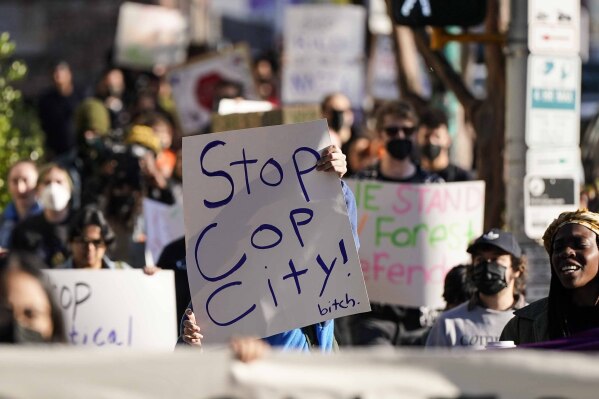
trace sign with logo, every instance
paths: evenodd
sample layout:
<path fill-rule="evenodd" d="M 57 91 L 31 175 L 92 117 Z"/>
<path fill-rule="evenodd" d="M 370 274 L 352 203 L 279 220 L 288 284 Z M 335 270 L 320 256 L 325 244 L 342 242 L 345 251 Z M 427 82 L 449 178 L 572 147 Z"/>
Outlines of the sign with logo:
<path fill-rule="evenodd" d="M 528 237 L 534 239 L 540 239 L 549 225 L 561 212 L 568 211 L 573 211 L 577 209 L 579 205 L 579 183 L 577 175 L 557 177 L 551 175 L 533 174 L 529 174 L 524 179 L 525 232 Z"/>
<path fill-rule="evenodd" d="M 216 102 L 223 93 L 219 93 L 223 85 L 232 85 L 241 88 L 245 97 L 250 99 L 256 97 L 255 83 L 251 72 L 249 48 L 242 44 L 232 49 L 200 57 L 172 70 L 168 75 L 168 80 L 171 85 L 178 116 L 184 135 L 199 134 L 210 125 L 211 115 Z"/>
<path fill-rule="evenodd" d="M 528 42 L 529 48 L 532 54 L 577 55 L 580 50 L 580 0 L 528 0 L 528 24 L 529 28 L 528 37 Z"/>
<path fill-rule="evenodd" d="M 581 80 L 581 63 L 579 57 L 563 57 L 530 55 L 528 59 L 526 134 L 526 144 L 532 148 L 551 148 L 568 146 L 576 148 L 579 144 L 579 131 Z"/>

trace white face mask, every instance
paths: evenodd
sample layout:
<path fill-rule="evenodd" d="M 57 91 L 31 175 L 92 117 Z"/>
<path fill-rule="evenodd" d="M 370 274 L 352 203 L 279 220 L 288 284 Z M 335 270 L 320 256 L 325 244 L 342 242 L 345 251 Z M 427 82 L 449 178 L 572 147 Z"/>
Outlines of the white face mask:
<path fill-rule="evenodd" d="M 71 194 L 69 189 L 57 183 L 51 183 L 44 188 L 41 194 L 40 199 L 41 204 L 44 209 L 48 209 L 54 211 L 61 211 L 65 209 L 71 197 Z"/>

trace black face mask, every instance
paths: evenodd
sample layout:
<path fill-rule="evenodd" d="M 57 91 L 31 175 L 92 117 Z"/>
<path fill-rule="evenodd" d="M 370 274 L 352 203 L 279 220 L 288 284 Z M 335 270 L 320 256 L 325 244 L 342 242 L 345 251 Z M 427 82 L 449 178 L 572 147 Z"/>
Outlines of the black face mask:
<path fill-rule="evenodd" d="M 413 144 L 411 140 L 407 139 L 393 139 L 388 142 L 386 146 L 387 152 L 394 158 L 398 160 L 403 160 L 410 156 L 412 149 Z"/>
<path fill-rule="evenodd" d="M 0 343 L 28 344 L 33 343 L 41 343 L 46 342 L 41 333 L 21 325 L 12 317 L 12 311 L 2 308 L 0 318 Z"/>
<path fill-rule="evenodd" d="M 429 143 L 422 147 L 421 148 L 421 152 L 424 157 L 432 161 L 436 159 L 440 154 L 442 150 L 442 147 L 438 145 L 432 144 Z"/>
<path fill-rule="evenodd" d="M 330 128 L 333 130 L 337 132 L 338 131 L 343 127 L 344 121 L 344 111 L 334 110 L 332 110 L 332 116 L 330 122 L 329 120 Z"/>
<path fill-rule="evenodd" d="M 473 269 L 473 281 L 479 292 L 480 292 L 486 295 L 494 295 L 498 293 L 502 290 L 507 287 L 506 275 L 506 268 L 494 261 L 490 262 L 486 261 L 482 261 L 475 265 Z"/>

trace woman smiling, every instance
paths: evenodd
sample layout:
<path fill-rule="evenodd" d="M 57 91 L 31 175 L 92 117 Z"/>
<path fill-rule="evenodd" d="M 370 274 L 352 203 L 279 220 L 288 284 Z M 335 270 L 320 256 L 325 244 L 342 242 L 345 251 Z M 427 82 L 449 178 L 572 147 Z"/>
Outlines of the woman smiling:
<path fill-rule="evenodd" d="M 501 340 L 512 340 L 517 344 L 533 343 L 568 337 L 584 331 L 599 327 L 599 214 L 582 209 L 574 212 L 564 212 L 548 227 L 543 237 L 544 246 L 550 257 L 551 269 L 551 283 L 548 297 L 535 302 L 526 307 L 515 312 L 515 316 L 506 326 L 501 336 Z"/>

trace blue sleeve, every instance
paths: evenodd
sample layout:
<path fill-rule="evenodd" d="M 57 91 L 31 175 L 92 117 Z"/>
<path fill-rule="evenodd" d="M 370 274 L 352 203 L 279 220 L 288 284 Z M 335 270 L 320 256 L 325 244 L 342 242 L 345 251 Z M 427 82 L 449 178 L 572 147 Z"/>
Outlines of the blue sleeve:
<path fill-rule="evenodd" d="M 350 221 L 352 232 L 354 239 L 356 247 L 359 251 L 360 245 L 357 229 L 357 223 L 358 225 L 357 216 L 357 207 L 354 195 L 348 185 L 342 180 L 341 181 L 342 189 L 347 209 L 348 216 Z"/>

